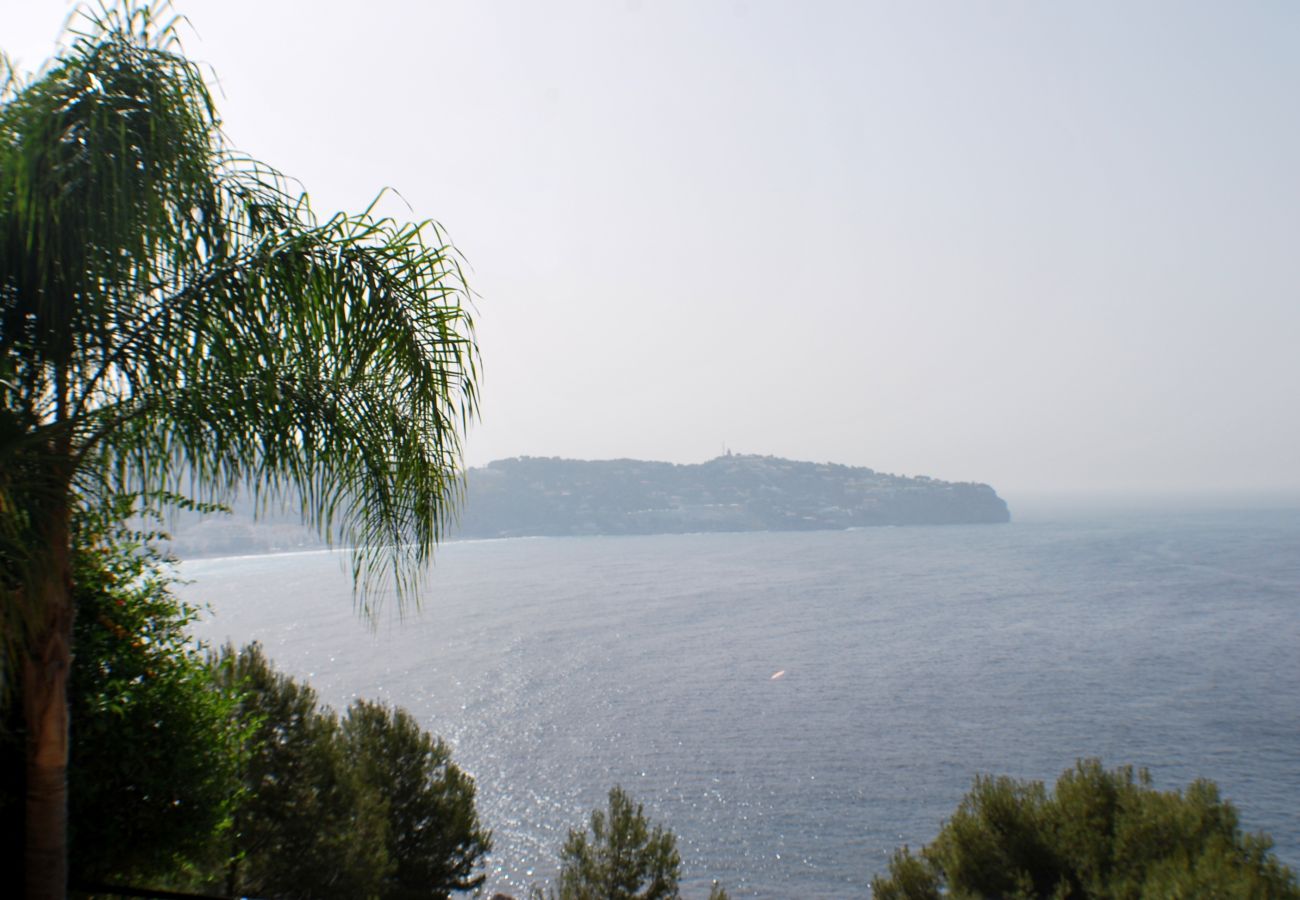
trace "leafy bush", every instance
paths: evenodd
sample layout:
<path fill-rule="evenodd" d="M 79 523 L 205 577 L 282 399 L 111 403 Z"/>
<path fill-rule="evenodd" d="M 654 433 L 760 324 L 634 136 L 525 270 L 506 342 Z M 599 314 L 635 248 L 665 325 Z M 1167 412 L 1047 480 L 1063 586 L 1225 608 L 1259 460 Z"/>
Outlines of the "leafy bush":
<path fill-rule="evenodd" d="M 199 610 L 179 600 L 169 589 L 175 580 L 168 563 L 143 536 L 118 525 L 82 535 L 74 563 L 74 600 L 79 614 L 74 628 L 74 660 L 69 691 L 72 737 L 69 766 L 71 855 L 74 875 L 91 879 L 157 879 L 203 863 L 213 847 L 213 836 L 226 828 L 238 791 L 237 772 L 246 732 L 235 716 L 238 694 L 221 686 L 201 648 L 187 633 Z"/>
<path fill-rule="evenodd" d="M 874 879 L 872 889 L 877 900 L 937 900 L 941 897 L 1084 898 L 1131 900 L 1153 897 L 1300 898 L 1294 874 L 1278 862 L 1266 837 L 1241 833 L 1234 806 L 1221 799 L 1213 782 L 1197 780 L 1184 792 L 1154 790 L 1148 772 L 1125 767 L 1106 772 L 1098 760 L 1086 760 L 1062 774 L 1051 793 L 1039 782 L 980 776 L 935 840 L 915 856 L 905 847 L 891 859 L 888 877 Z"/>
<path fill-rule="evenodd" d="M 235 715 L 237 694 L 219 685 L 201 649 L 187 634 L 198 610 L 178 599 L 169 589 L 174 580 L 169 562 L 150 543 L 151 536 L 119 524 L 131 512 L 133 497 L 120 497 L 103 510 L 85 514 L 76 521 L 73 562 L 74 654 L 69 683 L 69 704 L 72 723 L 69 769 L 69 820 L 74 878 L 93 881 L 114 880 L 183 883 L 191 871 L 210 864 L 215 837 L 227 828 L 238 791 L 238 765 L 246 732 Z M 12 724 L 3 746 L 5 781 L 0 807 L 8 828 L 20 832 L 23 818 L 23 741 L 20 727 Z M 21 840 L 6 841 L 10 874 L 21 870 Z"/>

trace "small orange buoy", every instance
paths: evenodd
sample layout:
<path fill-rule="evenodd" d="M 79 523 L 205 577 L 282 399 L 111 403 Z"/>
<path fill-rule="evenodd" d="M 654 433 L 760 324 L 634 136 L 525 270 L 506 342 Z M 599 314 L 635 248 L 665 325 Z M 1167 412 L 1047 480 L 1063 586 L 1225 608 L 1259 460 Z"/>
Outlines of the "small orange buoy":
<path fill-rule="evenodd" d="M 770 676 L 770 680 L 777 680 L 781 678 L 786 674 L 785 670 L 779 670 Z"/>

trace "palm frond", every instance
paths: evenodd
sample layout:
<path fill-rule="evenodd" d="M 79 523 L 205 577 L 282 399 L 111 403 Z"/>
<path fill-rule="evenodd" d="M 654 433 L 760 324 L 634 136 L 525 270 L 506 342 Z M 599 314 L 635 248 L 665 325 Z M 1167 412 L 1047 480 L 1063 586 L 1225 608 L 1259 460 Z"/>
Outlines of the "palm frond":
<path fill-rule="evenodd" d="M 103 6 L 80 20 L 65 51 L 37 77 L 0 94 L 0 497 L 0 556 L 38 561 L 42 550 L 22 529 L 36 499 L 16 487 L 31 469 L 70 472 L 63 489 L 82 502 L 120 490 L 193 492 L 202 500 L 222 500 L 243 484 L 269 499 L 291 492 L 327 540 L 352 546 L 359 601 L 366 610 L 391 586 L 408 598 L 459 497 L 460 435 L 477 410 L 479 365 L 470 299 L 459 255 L 435 221 L 406 223 L 365 213 L 317 218 L 304 194 L 279 172 L 228 147 L 202 73 L 182 54 L 170 5 Z M 4 634 L 19 635 L 21 577 L 5 587 Z"/>

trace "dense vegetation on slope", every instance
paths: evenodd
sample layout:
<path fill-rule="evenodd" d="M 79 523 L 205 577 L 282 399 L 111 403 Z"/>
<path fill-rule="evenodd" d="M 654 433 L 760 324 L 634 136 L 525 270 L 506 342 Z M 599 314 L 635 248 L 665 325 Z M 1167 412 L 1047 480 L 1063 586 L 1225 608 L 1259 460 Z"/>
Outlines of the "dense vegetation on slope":
<path fill-rule="evenodd" d="M 478 820 L 475 782 L 452 761 L 448 745 L 426 733 L 406 711 L 357 699 L 341 717 L 318 703 L 313 688 L 275 670 L 256 644 L 215 658 L 188 635 L 198 611 L 175 597 L 171 569 L 143 535 L 98 518 L 79 520 L 74 565 L 78 610 L 69 702 L 78 727 L 72 731 L 69 811 L 74 884 L 115 883 L 277 897 L 442 898 L 480 886 L 491 836 Z M 24 726 L 11 693 L 0 730 L 0 827 L 15 839 L 4 842 L 0 862 L 9 879 L 20 881 L 24 866 Z"/>

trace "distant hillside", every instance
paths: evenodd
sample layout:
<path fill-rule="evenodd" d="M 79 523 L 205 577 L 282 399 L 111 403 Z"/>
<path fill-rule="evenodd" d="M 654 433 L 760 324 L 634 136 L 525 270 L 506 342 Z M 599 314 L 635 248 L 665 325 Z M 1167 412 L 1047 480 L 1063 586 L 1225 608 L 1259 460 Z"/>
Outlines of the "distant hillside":
<path fill-rule="evenodd" d="M 1010 521 L 1007 506 L 988 485 L 894 476 L 861 468 L 750 455 L 728 455 L 700 464 L 687 465 L 631 460 L 589 461 L 525 457 L 497 461 L 468 471 L 465 504 L 451 538 L 460 538 L 833 529 L 866 526 L 995 523 Z M 231 514 L 210 516 L 178 515 L 170 524 L 173 551 L 183 557 L 247 554 L 320 548 L 321 543 L 294 513 L 272 512 L 254 520 L 252 503 L 236 501 Z"/>
<path fill-rule="evenodd" d="M 859 526 L 997 523 L 1010 521 L 1007 505 L 988 485 L 886 475 L 867 468 L 794 461 L 766 456 L 726 455 L 701 464 L 682 465 L 632 460 L 588 461 L 525 457 L 497 461 L 468 472 L 467 497 L 456 536 L 470 538 L 546 535 L 635 534 L 731 531 L 840 529 Z"/>

